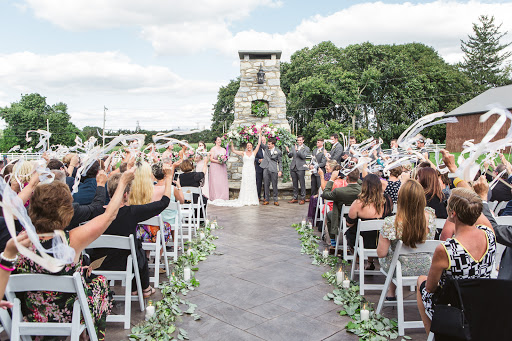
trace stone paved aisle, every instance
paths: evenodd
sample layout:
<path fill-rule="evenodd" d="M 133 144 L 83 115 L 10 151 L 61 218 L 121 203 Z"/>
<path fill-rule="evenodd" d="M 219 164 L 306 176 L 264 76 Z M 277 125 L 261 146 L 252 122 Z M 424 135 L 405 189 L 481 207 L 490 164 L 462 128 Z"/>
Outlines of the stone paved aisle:
<path fill-rule="evenodd" d="M 226 228 L 216 232 L 220 238 L 216 242 L 221 256 L 213 255 L 201 263 L 197 277 L 201 284 L 198 290 L 189 294 L 190 300 L 197 304 L 202 318 L 199 322 L 187 318 L 179 325 L 188 331 L 191 340 L 309 340 L 358 340 L 343 329 L 347 320 L 336 313 L 339 308 L 331 302 L 324 301 L 322 297 L 332 289 L 320 278 L 325 269 L 313 266 L 309 257 L 300 253 L 300 244 L 297 233 L 290 225 L 299 220 L 306 210 L 306 206 L 293 205 L 282 203 L 280 207 L 270 206 L 231 208 L 210 206 L 209 214 L 218 216 L 218 222 Z"/>

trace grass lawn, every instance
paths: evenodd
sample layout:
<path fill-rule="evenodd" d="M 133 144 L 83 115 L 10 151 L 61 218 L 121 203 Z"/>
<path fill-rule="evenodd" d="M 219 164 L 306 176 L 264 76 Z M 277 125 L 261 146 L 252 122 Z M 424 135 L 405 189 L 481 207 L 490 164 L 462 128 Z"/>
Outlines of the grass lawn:
<path fill-rule="evenodd" d="M 457 160 L 461 153 L 459 152 L 453 152 L 455 153 L 451 153 L 455 156 L 455 160 L 457 164 L 458 166 L 458 164 Z M 431 152 L 429 155 L 429 159 L 435 164 L 434 153 Z M 505 157 L 510 163 L 512 159 L 512 154 L 504 154 Z M 477 162 L 481 162 L 485 157 L 484 154 L 477 159 Z M 495 159 L 495 164 L 501 163 L 500 159 L 501 158 L 497 157 Z"/>

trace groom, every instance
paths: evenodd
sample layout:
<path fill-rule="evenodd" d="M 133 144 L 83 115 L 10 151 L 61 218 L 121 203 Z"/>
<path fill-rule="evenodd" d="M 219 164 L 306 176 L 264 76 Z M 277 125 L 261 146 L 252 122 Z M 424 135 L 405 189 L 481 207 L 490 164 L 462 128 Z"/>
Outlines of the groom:
<path fill-rule="evenodd" d="M 282 152 L 275 147 L 276 142 L 275 138 L 270 138 L 267 142 L 265 137 L 262 137 L 261 147 L 263 150 L 263 159 L 260 160 L 260 167 L 263 168 L 264 190 L 264 200 L 263 205 L 269 205 L 270 189 L 270 181 L 272 181 L 273 194 L 274 200 L 274 205 L 279 206 L 278 199 L 278 177 L 282 176 Z"/>

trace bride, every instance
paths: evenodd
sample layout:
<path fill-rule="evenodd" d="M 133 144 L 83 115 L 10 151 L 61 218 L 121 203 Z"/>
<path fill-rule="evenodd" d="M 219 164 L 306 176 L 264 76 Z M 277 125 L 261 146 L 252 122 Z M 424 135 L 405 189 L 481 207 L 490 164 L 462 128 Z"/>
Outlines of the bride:
<path fill-rule="evenodd" d="M 250 142 L 247 143 L 244 151 L 236 151 L 231 140 L 231 149 L 233 153 L 243 157 L 242 177 L 238 199 L 234 200 L 223 200 L 219 199 L 208 202 L 213 205 L 220 206 L 240 207 L 243 206 L 259 205 L 259 201 L 257 193 L 255 166 L 254 167 L 255 156 L 259 149 L 261 144 L 261 132 L 260 130 L 257 147 L 253 150 L 253 144 Z"/>

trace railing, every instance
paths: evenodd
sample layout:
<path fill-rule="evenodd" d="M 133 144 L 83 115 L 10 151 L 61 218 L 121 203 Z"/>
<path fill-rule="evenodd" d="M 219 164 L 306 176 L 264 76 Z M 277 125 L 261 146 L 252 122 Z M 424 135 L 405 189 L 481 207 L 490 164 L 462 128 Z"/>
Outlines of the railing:
<path fill-rule="evenodd" d="M 22 157 L 27 160 L 34 160 L 42 158 L 40 153 L 2 153 L 0 154 L 3 159 L 4 155 L 10 161 L 21 158 Z"/>

